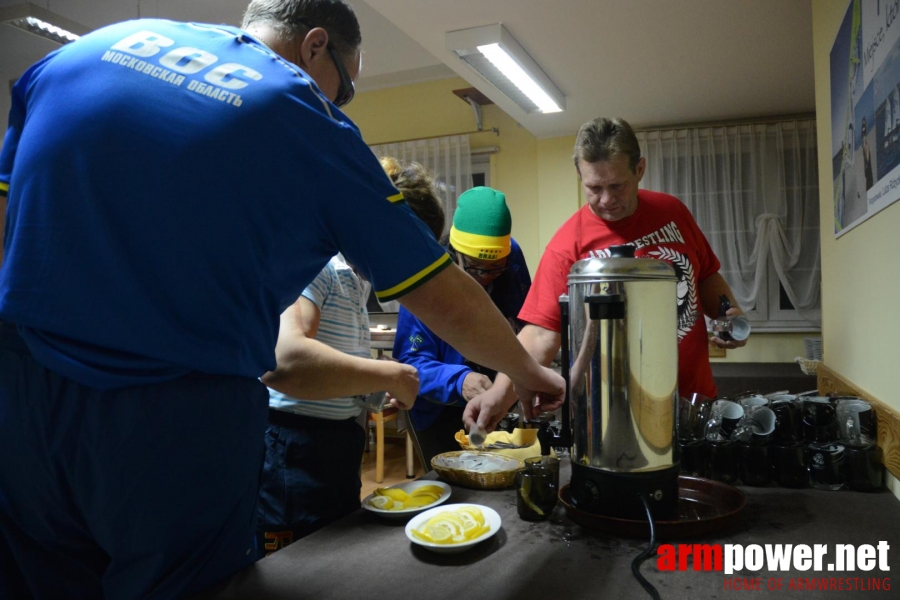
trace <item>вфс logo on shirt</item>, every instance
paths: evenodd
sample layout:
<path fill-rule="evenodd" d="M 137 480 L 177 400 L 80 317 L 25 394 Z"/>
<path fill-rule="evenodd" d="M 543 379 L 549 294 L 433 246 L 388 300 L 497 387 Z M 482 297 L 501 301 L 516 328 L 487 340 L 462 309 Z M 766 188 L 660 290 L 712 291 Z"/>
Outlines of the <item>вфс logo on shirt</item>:
<path fill-rule="evenodd" d="M 155 57 L 165 49 L 175 45 L 175 40 L 148 30 L 143 30 L 127 37 L 116 43 L 102 56 L 101 60 L 126 67 L 176 86 L 181 86 L 187 76 L 196 75 L 203 71 L 202 80 L 192 77 L 187 86 L 188 90 L 237 107 L 241 106 L 243 98 L 235 92 L 263 78 L 262 74 L 247 66 L 232 62 L 218 64 L 219 57 L 207 51 L 188 46 L 175 47 L 151 61 L 150 57 Z"/>

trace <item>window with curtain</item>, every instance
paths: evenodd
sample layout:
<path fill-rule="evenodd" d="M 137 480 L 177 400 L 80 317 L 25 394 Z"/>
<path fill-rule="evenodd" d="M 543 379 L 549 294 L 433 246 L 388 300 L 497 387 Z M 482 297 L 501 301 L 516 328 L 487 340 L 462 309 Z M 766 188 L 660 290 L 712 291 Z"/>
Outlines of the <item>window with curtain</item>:
<path fill-rule="evenodd" d="M 369 146 L 379 159 L 383 157 L 392 157 L 404 164 L 416 162 L 428 169 L 434 176 L 437 194 L 443 205 L 446 217 L 444 235 L 449 232 L 459 195 L 472 187 L 472 166 L 469 139 L 468 135 L 458 135 Z M 376 305 L 386 312 L 399 312 L 400 303 L 396 301 L 381 303 L 375 300 L 369 304 L 372 310 Z"/>
<path fill-rule="evenodd" d="M 444 233 L 448 233 L 459 195 L 472 187 L 472 169 L 469 136 L 459 135 L 370 146 L 374 153 L 380 158 L 387 156 L 395 158 L 403 163 L 416 162 L 427 168 L 434 176 L 438 195 L 443 203 L 447 220 Z"/>
<path fill-rule="evenodd" d="M 821 326 L 819 206 L 815 120 L 805 120 L 724 127 L 711 127 L 645 131 L 637 133 L 648 166 L 641 187 L 668 193 L 678 197 L 688 206 L 721 262 L 721 273 L 757 330 L 817 329 Z"/>

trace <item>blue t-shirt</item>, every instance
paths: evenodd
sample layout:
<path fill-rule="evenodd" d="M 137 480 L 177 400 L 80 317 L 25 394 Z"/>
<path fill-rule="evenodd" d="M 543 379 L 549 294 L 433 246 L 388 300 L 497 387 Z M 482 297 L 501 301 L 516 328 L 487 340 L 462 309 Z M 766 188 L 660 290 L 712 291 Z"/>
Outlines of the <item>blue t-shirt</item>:
<path fill-rule="evenodd" d="M 166 380 L 191 371 L 257 377 L 274 368 L 279 316 L 338 251 L 368 279 L 382 301 L 402 296 L 449 264 L 449 259 L 394 188 L 352 122 L 323 96 L 308 75 L 238 28 L 139 19 L 103 28 L 59 49 L 29 69 L 14 86 L 9 125 L 0 157 L 0 193 L 8 193 L 4 264 L 0 270 L 0 319 L 17 325 L 35 357 L 48 368 L 87 385 L 102 389 Z"/>

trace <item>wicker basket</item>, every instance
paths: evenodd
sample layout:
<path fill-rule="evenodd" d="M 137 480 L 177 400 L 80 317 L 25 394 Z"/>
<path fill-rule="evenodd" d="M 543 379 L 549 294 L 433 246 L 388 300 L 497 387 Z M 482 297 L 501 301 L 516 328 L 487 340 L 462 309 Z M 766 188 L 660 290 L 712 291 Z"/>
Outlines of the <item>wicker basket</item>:
<path fill-rule="evenodd" d="M 820 365 L 822 361 L 818 360 L 813 360 L 805 359 L 800 357 L 796 357 L 795 360 L 799 365 L 804 374 L 813 376 L 817 375 L 817 371 L 818 365 Z"/>
<path fill-rule="evenodd" d="M 460 451 L 442 453 L 432 458 L 431 467 L 441 478 L 450 483 L 478 489 L 497 489 L 509 487 L 514 484 L 515 474 L 525 466 L 522 461 L 495 453 L 466 451 L 471 454 L 478 454 L 496 456 L 509 461 L 515 461 L 517 466 L 513 469 L 498 472 L 480 473 L 436 464 L 437 459 L 443 457 L 456 457 L 464 453 Z"/>

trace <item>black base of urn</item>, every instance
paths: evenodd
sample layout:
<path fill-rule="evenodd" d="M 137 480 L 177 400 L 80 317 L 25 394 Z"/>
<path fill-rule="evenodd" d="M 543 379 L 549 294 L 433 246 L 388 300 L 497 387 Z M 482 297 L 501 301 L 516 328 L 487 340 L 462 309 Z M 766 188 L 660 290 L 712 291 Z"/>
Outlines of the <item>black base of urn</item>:
<path fill-rule="evenodd" d="M 670 520 L 676 517 L 678 502 L 678 483 L 679 469 L 678 465 L 651 472 L 631 473 L 613 472 L 573 463 L 570 485 L 572 504 L 580 510 L 609 517 L 637 520 L 646 520 L 646 514 L 641 496 L 647 497 L 654 520 Z"/>

